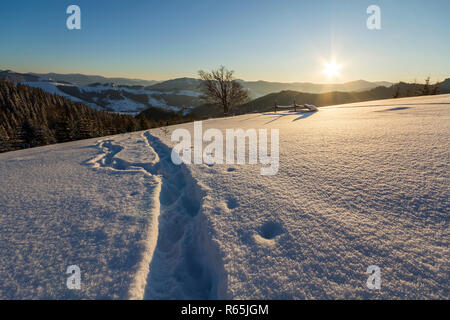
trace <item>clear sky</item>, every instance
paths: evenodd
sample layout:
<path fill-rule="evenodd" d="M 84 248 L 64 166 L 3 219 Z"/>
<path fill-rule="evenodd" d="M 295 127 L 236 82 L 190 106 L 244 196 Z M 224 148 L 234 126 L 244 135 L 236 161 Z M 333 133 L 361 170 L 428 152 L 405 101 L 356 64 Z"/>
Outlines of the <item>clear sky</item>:
<path fill-rule="evenodd" d="M 0 2 L 0 69 L 10 69 L 21 72 L 41 72 L 78 73 L 160 80 L 178 77 L 196 77 L 198 69 L 209 69 L 224 65 L 236 71 L 237 77 L 247 80 L 330 82 L 322 72 L 325 63 L 335 59 L 341 66 L 340 73 L 331 81 L 341 82 L 359 79 L 397 81 L 421 81 L 429 75 L 434 80 L 442 80 L 450 76 L 450 0 L 316 0 L 312 1 L 294 0 L 100 0 L 15 0 Z M 66 8 L 72 4 L 80 5 L 82 29 L 69 31 L 66 27 Z M 367 6 L 375 4 L 381 8 L 381 30 L 367 30 Z"/>

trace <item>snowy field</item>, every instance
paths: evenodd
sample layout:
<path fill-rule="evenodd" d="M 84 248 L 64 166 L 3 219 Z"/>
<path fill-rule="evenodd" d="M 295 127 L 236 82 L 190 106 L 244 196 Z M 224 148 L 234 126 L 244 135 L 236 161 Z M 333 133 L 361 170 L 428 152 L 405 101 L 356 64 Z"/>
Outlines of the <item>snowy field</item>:
<path fill-rule="evenodd" d="M 174 165 L 170 159 L 171 131 L 177 128 L 193 129 L 192 123 L 160 129 L 0 154 L 0 297 L 8 299 L 42 298 L 199 299 L 374 299 L 385 298 L 449 299 L 449 187 L 450 95 L 376 101 L 321 108 L 317 113 L 264 113 L 204 121 L 203 128 L 280 129 L 279 172 L 273 176 L 260 176 L 261 165 Z M 66 270 L 69 265 L 78 265 L 81 270 L 81 290 L 66 289 Z M 366 268 L 375 264 L 381 268 L 381 290 L 368 290 Z"/>

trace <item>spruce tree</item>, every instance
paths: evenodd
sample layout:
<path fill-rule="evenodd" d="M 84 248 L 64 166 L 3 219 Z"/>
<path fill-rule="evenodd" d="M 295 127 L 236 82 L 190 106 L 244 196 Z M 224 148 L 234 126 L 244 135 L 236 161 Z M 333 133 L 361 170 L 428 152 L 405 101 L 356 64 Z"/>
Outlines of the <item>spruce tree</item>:
<path fill-rule="evenodd" d="M 33 147 L 45 145 L 49 144 L 50 138 L 48 132 L 44 129 L 35 126 L 30 120 L 25 120 L 22 124 L 19 134 L 19 138 L 22 143 L 27 147 Z"/>
<path fill-rule="evenodd" d="M 66 142 L 71 141 L 74 139 L 74 131 L 73 127 L 68 119 L 62 118 L 61 117 L 55 125 L 55 137 L 58 143 Z"/>
<path fill-rule="evenodd" d="M 439 94 L 440 90 L 440 85 L 438 81 L 437 81 L 433 87 L 433 91 L 432 94 L 435 95 Z"/>
<path fill-rule="evenodd" d="M 422 95 L 429 95 L 430 93 L 430 77 L 428 77 L 425 81 L 425 83 L 422 90 Z"/>
<path fill-rule="evenodd" d="M 393 98 L 398 98 L 400 95 L 400 87 L 401 86 L 397 85 L 393 95 Z"/>

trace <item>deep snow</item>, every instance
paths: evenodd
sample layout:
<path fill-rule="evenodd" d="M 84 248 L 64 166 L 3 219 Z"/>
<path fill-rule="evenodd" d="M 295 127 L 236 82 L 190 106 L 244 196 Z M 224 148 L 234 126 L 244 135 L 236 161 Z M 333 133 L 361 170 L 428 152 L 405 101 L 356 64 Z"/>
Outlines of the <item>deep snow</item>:
<path fill-rule="evenodd" d="M 158 181 L 139 168 L 126 171 L 106 168 L 111 160 L 111 155 L 100 157 L 112 143 L 106 138 L 100 151 L 95 139 L 6 153 L 0 156 L 0 250 L 1 254 L 0 275 L 0 297 L 4 299 L 83 298 L 125 298 L 136 295 L 142 285 L 137 276 L 143 272 L 147 273 L 141 264 L 151 243 L 152 230 L 157 230 L 156 222 L 158 209 L 153 195 L 158 192 Z M 81 270 L 81 291 L 66 289 L 66 268 L 71 265 L 78 265 Z M 138 152 L 141 159 L 150 160 L 154 158 L 149 149 L 141 150 L 136 148 L 124 152 L 131 159 L 134 152 Z M 129 139 L 124 136 L 115 136 L 114 140 Z"/>
<path fill-rule="evenodd" d="M 280 167 L 276 176 L 260 176 L 260 165 L 174 165 L 170 159 L 170 132 L 177 128 L 193 129 L 192 123 L 160 129 L 0 154 L 0 245 L 2 262 L 0 268 L 0 297 L 5 298 L 195 298 L 271 299 L 370 298 L 449 298 L 449 179 L 450 95 L 442 95 L 368 102 L 322 108 L 316 113 L 288 112 L 254 114 L 204 121 L 203 128 L 280 129 Z M 73 292 L 65 288 L 65 269 L 72 264 L 80 265 L 82 275 L 82 290 Z M 376 264 L 381 268 L 381 291 L 373 291 L 366 288 L 367 266 Z"/>

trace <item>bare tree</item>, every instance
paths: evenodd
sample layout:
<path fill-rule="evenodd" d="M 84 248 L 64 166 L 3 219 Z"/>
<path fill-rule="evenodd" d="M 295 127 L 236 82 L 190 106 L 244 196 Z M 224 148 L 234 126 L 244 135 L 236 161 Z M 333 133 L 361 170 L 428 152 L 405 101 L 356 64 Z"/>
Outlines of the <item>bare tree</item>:
<path fill-rule="evenodd" d="M 248 92 L 243 87 L 233 76 L 234 71 L 229 70 L 223 66 L 222 66 L 216 70 L 212 70 L 211 72 L 206 72 L 202 70 L 199 71 L 199 75 L 202 81 L 201 89 L 203 94 L 202 98 L 210 103 L 220 105 L 222 106 L 225 114 L 229 113 L 233 107 L 244 103 L 249 100 Z"/>

